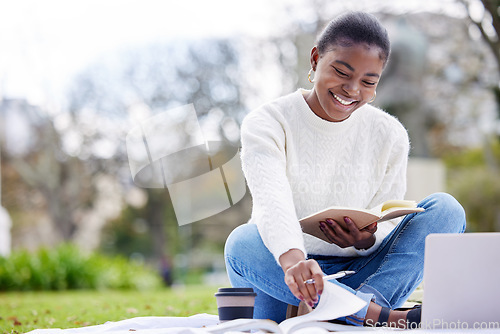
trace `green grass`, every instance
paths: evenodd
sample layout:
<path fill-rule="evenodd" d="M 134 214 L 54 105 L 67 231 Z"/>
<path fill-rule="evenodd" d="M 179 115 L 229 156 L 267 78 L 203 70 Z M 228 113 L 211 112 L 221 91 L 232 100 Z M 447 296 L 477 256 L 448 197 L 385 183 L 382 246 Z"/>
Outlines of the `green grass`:
<path fill-rule="evenodd" d="M 52 292 L 14 292 L 0 293 L 0 333 L 24 333 L 34 329 L 53 328 L 71 328 L 102 324 L 108 321 L 115 321 L 142 316 L 188 316 L 200 313 L 218 314 L 214 294 L 218 287 L 196 286 L 187 286 L 183 288 L 179 288 L 143 291 L 119 291 L 115 290 L 97 291 L 87 291 L 83 290 Z"/>

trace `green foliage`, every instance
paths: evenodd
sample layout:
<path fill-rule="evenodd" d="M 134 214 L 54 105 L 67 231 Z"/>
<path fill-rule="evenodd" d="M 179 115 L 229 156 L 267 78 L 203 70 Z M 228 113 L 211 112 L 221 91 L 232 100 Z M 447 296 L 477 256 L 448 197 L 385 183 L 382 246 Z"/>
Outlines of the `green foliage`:
<path fill-rule="evenodd" d="M 84 254 L 75 245 L 65 244 L 53 249 L 43 248 L 34 253 L 23 250 L 14 252 L 7 258 L 0 257 L 0 291 L 45 290 L 90 289 L 143 289 L 156 288 L 161 285 L 161 280 L 158 274 L 139 264 L 130 262 L 122 257 L 108 257 L 95 253 Z"/>
<path fill-rule="evenodd" d="M 445 158 L 445 163 L 447 167 L 448 179 L 448 190 L 463 206 L 466 212 L 467 217 L 468 231 L 483 232 L 500 231 L 500 173 L 498 173 L 495 166 L 489 166 L 486 161 L 484 150 L 479 148 L 451 154 Z M 497 141 L 490 145 L 492 156 L 497 165 L 500 165 L 500 143 Z"/>
<path fill-rule="evenodd" d="M 464 207 L 467 215 L 468 230 L 477 232 L 480 231 L 487 232 L 499 230 L 498 222 L 500 210 L 500 175 L 483 166 L 458 170 L 453 172 L 453 180 L 449 185 L 449 190 Z"/>
<path fill-rule="evenodd" d="M 485 160 L 484 153 L 482 149 L 472 149 L 464 151 L 449 154 L 444 158 L 444 162 L 448 169 L 453 172 L 459 169 L 466 169 L 474 167 L 485 167 Z"/>
<path fill-rule="evenodd" d="M 130 257 L 135 254 L 139 254 L 149 259 L 160 259 L 167 255 L 177 254 L 181 251 L 182 239 L 178 232 L 179 228 L 168 192 L 161 189 L 145 189 L 148 200 L 144 206 L 139 208 L 128 205 L 122 211 L 120 216 L 107 224 L 102 233 L 102 238 L 101 251 L 107 254 L 116 255 L 114 254 Z"/>

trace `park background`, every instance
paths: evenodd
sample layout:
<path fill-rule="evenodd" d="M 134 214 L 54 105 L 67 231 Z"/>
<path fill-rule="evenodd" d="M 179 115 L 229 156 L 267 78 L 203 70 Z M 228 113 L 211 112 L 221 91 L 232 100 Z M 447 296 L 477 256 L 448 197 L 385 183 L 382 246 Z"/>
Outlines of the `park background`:
<path fill-rule="evenodd" d="M 500 124 L 499 119 L 500 27 L 499 8 L 495 1 L 462 0 L 327 1 L 323 0 L 277 1 L 114 1 L 32 1 L 0 2 L 0 100 L 1 204 L 4 209 L 0 229 L 2 257 L 0 273 L 0 291 L 120 288 L 142 289 L 159 284 L 149 273 L 153 272 L 164 279 L 162 284 L 173 288 L 186 285 L 217 286 L 227 285 L 223 259 L 223 243 L 233 228 L 249 220 L 252 201 L 249 193 L 225 212 L 179 227 L 168 189 L 135 186 L 127 158 L 126 136 L 139 122 L 179 106 L 193 103 L 205 139 L 223 142 L 221 154 L 229 160 L 239 146 L 239 125 L 249 111 L 270 100 L 301 87 L 308 88 L 309 54 L 317 33 L 333 17 L 347 10 L 363 10 L 375 14 L 388 29 L 394 50 L 373 103 L 398 117 L 408 129 L 412 144 L 408 199 L 420 200 L 426 192 L 447 191 L 454 195 L 466 209 L 469 232 L 500 231 Z M 79 265 L 108 272 L 84 282 L 78 278 Z M 110 258 L 120 263 L 110 279 Z M 179 141 L 165 135 L 165 145 L 175 145 Z M 151 271 L 141 274 L 139 266 Z"/>

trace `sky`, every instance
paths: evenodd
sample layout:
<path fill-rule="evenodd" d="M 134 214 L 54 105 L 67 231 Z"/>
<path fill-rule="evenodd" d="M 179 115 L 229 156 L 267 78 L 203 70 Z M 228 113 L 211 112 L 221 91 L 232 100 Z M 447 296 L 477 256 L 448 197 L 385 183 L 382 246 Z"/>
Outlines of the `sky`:
<path fill-rule="evenodd" d="M 210 36 L 224 36 L 240 34 L 266 35 L 279 28 L 277 24 L 270 24 L 279 17 L 274 9 L 280 7 L 280 1 L 275 1 L 271 7 L 266 0 L 241 1 L 221 0 L 200 1 L 190 0 L 177 1 L 137 0 L 18 0 L 14 1 L 0 0 L 0 88 L 5 96 L 14 97 L 25 97 L 34 102 L 42 102 L 46 93 L 53 93 L 61 88 L 72 75 L 100 55 L 117 48 L 172 38 L 202 38 Z"/>
<path fill-rule="evenodd" d="M 188 38 L 222 37 L 240 35 L 264 37 L 281 33 L 290 22 L 298 20 L 306 22 L 314 17 L 314 10 L 302 0 L 254 0 L 250 1 L 228 0 L 38 0 L 0 0 L 0 96 L 12 98 L 25 98 L 33 104 L 48 105 L 56 101 L 72 76 L 98 57 L 118 48 L 171 39 Z M 453 0 L 358 0 L 350 2 L 340 2 L 355 9 L 372 10 L 378 6 L 385 6 L 402 13 L 411 10 L 432 10 L 457 2 Z"/>

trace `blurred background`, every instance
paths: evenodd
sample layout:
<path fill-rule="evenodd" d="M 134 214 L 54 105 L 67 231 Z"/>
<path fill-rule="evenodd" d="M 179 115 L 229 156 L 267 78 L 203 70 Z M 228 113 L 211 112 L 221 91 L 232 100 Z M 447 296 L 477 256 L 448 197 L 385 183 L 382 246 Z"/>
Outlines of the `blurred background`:
<path fill-rule="evenodd" d="M 497 2 L 485 0 L 391 0 L 348 1 L 326 0 L 183 1 L 136 0 L 22 0 L 0 2 L 0 133 L 1 173 L 0 248 L 4 273 L 8 271 L 8 258 L 18 256 L 32 269 L 44 261 L 56 267 L 59 260 L 50 260 L 54 250 L 69 261 L 80 253 L 119 256 L 128 261 L 152 268 L 162 276 L 164 284 L 186 284 L 191 282 L 223 285 L 226 281 L 223 258 L 224 241 L 234 227 L 248 221 L 252 202 L 248 192 L 242 200 L 220 214 L 183 226 L 178 225 L 168 189 L 139 188 L 134 183 L 128 161 L 125 140 L 128 132 L 141 121 L 175 107 L 193 103 L 205 138 L 224 143 L 225 149 L 232 152 L 239 147 L 239 125 L 246 114 L 261 104 L 301 87 L 308 88 L 309 55 L 317 34 L 330 19 L 347 10 L 362 10 L 375 14 L 388 29 L 393 47 L 392 56 L 378 90 L 374 104 L 397 116 L 408 129 L 412 143 L 408 198 L 417 200 L 434 191 L 446 191 L 456 196 L 466 209 L 469 231 L 500 231 L 500 106 L 500 17 Z M 0 291 L 14 286 L 14 282 L 0 279 Z M 44 252 L 35 264 L 31 259 L 41 248 Z"/>

